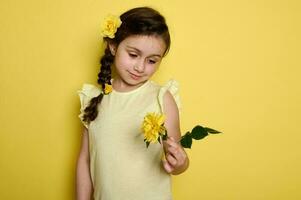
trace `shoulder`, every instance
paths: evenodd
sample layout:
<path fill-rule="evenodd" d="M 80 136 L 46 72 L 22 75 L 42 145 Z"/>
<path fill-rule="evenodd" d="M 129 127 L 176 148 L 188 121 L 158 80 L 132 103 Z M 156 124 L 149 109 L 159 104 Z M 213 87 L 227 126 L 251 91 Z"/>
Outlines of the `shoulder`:
<path fill-rule="evenodd" d="M 165 84 L 160 87 L 158 95 L 158 99 L 161 109 L 162 113 L 165 109 L 171 108 L 176 109 L 174 110 L 180 111 L 181 107 L 181 104 L 179 92 L 179 82 L 173 79 L 169 79 Z M 169 108 L 166 108 L 167 107 Z"/>
<path fill-rule="evenodd" d="M 178 111 L 178 107 L 174 97 L 170 91 L 166 91 L 163 96 L 163 101 L 164 107 L 165 109 L 170 108 L 171 108 Z"/>
<path fill-rule="evenodd" d="M 80 101 L 80 113 L 78 116 L 82 122 L 85 127 L 88 128 L 88 124 L 84 121 L 84 117 L 85 111 L 84 113 L 85 108 L 89 105 L 91 99 L 100 95 L 101 91 L 100 87 L 95 86 L 97 85 L 86 83 L 84 83 L 81 89 L 77 90 L 77 93 L 79 97 Z"/>
<path fill-rule="evenodd" d="M 80 94 L 88 96 L 97 96 L 102 92 L 101 88 L 93 84 L 87 83 L 83 83 L 81 89 L 80 89 L 77 91 L 79 95 Z"/>
<path fill-rule="evenodd" d="M 91 101 L 89 100 L 100 95 L 102 91 L 100 88 L 93 84 L 88 83 L 84 83 L 81 89 L 77 90 L 78 95 L 80 98 L 81 106 L 83 110 L 89 103 Z"/>

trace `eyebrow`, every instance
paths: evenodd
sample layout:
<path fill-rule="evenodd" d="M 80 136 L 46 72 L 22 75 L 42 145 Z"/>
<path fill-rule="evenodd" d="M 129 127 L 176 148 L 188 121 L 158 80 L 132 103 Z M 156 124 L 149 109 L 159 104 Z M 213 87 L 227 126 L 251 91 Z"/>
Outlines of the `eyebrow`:
<path fill-rule="evenodd" d="M 137 48 L 126 45 L 127 48 L 130 48 L 135 50 L 139 52 L 140 53 L 142 52 L 138 49 Z M 162 56 L 158 54 L 153 54 L 149 56 L 157 56 L 161 58 Z"/>

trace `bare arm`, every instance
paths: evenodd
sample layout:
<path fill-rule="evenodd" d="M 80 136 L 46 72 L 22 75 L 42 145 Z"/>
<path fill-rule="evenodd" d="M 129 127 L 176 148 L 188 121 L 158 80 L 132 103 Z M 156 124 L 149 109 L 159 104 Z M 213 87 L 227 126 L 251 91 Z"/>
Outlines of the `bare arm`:
<path fill-rule="evenodd" d="M 180 141 L 181 140 L 180 125 L 179 113 L 177 105 L 172 95 L 168 90 L 164 96 L 164 112 L 166 116 L 165 126 L 166 126 L 167 131 L 168 135 L 168 139 L 164 142 L 164 147 L 167 161 L 162 163 L 166 171 L 171 174 L 176 175 L 180 174 L 186 171 L 189 166 L 189 159 L 183 147 L 181 146 Z"/>
<path fill-rule="evenodd" d="M 93 199 L 92 196 L 93 192 L 92 179 L 91 181 L 89 162 L 90 164 L 89 151 L 89 143 L 88 130 L 84 127 L 82 135 L 82 143 L 81 148 L 77 162 L 76 175 L 76 199 L 79 200 L 88 200 Z"/>

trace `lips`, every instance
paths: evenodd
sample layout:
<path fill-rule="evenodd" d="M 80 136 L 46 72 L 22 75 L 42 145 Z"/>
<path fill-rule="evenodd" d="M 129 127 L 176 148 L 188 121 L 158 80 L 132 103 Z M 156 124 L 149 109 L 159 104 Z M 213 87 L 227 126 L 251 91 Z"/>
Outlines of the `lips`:
<path fill-rule="evenodd" d="M 129 73 L 133 79 L 137 80 L 137 79 L 141 78 L 141 76 L 134 74 L 130 72 Z"/>

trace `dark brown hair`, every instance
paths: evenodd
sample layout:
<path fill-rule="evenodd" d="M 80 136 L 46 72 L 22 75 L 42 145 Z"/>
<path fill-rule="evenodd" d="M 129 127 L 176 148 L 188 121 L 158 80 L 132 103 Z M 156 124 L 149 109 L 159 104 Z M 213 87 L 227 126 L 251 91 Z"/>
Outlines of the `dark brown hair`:
<path fill-rule="evenodd" d="M 101 86 L 104 91 L 105 83 L 111 84 L 111 66 L 114 61 L 114 56 L 112 55 L 108 44 L 115 44 L 117 48 L 119 44 L 125 39 L 130 36 L 135 35 L 160 36 L 164 40 L 166 47 L 164 54 L 164 56 L 168 53 L 170 46 L 170 37 L 168 27 L 166 23 L 165 19 L 159 12 L 152 8 L 148 7 L 139 7 L 128 10 L 120 16 L 122 23 L 120 27 L 117 30 L 113 39 L 106 37 L 104 39 L 107 43 L 107 45 L 103 55 L 100 61 L 101 67 L 100 71 L 98 75 L 98 82 Z M 98 113 L 97 106 L 101 101 L 103 97 L 102 92 L 99 96 L 92 98 L 88 106 L 85 108 L 84 112 L 83 120 L 88 123 L 92 121 L 97 117 Z"/>

